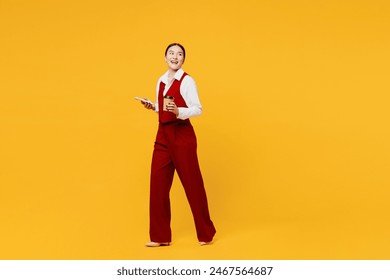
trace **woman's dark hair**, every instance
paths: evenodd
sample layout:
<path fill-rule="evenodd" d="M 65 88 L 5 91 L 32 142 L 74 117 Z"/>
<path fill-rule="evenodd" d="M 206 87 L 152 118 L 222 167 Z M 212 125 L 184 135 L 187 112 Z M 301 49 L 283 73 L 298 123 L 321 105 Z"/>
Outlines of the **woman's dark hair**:
<path fill-rule="evenodd" d="M 185 49 L 181 44 L 177 43 L 173 43 L 169 45 L 168 46 L 165 51 L 165 56 L 166 56 L 168 51 L 170 47 L 175 46 L 177 46 L 181 48 L 183 52 L 183 56 L 185 59 Z"/>

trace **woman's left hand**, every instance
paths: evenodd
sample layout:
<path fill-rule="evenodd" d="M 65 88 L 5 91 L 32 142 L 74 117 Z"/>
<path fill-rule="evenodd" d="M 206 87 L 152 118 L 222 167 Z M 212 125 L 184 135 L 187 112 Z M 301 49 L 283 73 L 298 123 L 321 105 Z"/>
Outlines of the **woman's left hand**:
<path fill-rule="evenodd" d="M 178 108 L 174 102 L 169 102 L 171 103 L 168 103 L 166 107 L 168 112 L 174 113 L 177 117 L 179 113 L 179 112 Z"/>

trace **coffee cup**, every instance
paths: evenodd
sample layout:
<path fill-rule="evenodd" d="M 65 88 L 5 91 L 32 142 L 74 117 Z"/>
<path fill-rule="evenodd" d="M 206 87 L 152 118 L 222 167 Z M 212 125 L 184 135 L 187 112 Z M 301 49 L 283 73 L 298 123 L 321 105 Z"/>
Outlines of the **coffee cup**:
<path fill-rule="evenodd" d="M 173 102 L 174 101 L 174 97 L 172 96 L 164 96 L 163 105 L 163 111 L 168 111 L 167 108 L 167 106 L 168 104 Z"/>

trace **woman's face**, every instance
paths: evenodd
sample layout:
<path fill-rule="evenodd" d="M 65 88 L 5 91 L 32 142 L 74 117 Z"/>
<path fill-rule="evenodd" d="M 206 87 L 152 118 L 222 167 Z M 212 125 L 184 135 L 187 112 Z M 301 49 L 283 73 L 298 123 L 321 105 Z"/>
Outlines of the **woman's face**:
<path fill-rule="evenodd" d="M 169 48 L 165 57 L 165 60 L 169 68 L 175 71 L 179 70 L 182 66 L 184 62 L 184 55 L 183 51 L 179 46 L 175 45 Z"/>

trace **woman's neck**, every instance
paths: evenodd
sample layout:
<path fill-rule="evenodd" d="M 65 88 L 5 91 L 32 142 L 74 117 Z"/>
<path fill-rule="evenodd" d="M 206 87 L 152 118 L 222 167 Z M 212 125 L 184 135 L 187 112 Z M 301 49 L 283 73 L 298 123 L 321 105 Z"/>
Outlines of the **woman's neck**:
<path fill-rule="evenodd" d="M 177 71 L 178 70 L 169 69 L 168 72 L 168 76 L 169 78 L 173 78 Z"/>

